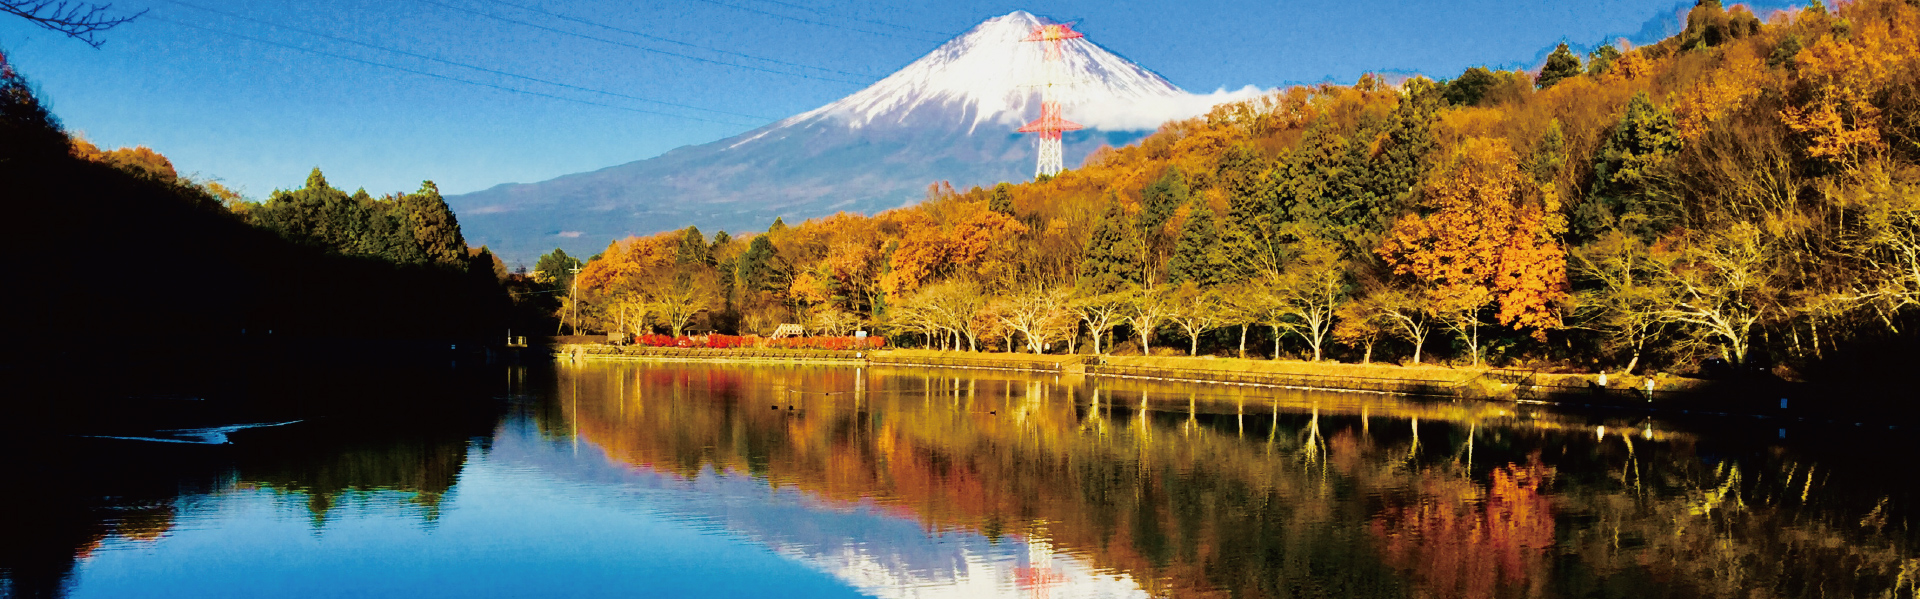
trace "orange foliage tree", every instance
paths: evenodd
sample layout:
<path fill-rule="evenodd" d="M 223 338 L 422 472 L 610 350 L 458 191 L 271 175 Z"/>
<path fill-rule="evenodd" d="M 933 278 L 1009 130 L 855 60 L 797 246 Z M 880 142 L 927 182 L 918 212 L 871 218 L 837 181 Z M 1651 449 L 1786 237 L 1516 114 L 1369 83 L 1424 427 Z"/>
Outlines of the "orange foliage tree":
<path fill-rule="evenodd" d="M 1497 321 L 1510 327 L 1534 329 L 1536 335 L 1559 324 L 1559 304 L 1567 300 L 1566 252 L 1554 237 L 1560 225 L 1557 202 L 1517 169 L 1518 158 L 1504 141 L 1478 137 L 1465 140 L 1426 183 L 1424 198 L 1425 215 L 1409 214 L 1397 221 L 1377 253 L 1399 274 L 1417 278 L 1429 286 L 1429 300 L 1451 317 L 1451 326 L 1464 338 L 1478 365 L 1480 312 L 1489 304 L 1498 302 Z"/>

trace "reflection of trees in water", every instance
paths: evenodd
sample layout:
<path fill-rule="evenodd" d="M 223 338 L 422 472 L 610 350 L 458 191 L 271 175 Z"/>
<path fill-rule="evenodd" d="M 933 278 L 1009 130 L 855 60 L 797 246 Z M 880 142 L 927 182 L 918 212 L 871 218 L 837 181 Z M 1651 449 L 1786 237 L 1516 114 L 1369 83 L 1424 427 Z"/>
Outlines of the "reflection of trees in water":
<path fill-rule="evenodd" d="M 389 442 L 361 442 L 329 448 L 296 457 L 276 453 L 273 459 L 256 464 L 242 464 L 238 471 L 238 488 L 262 488 L 303 500 L 316 528 L 323 525 L 330 511 L 339 505 L 367 504 L 391 497 L 417 508 L 417 515 L 428 523 L 437 520 L 442 499 L 452 488 L 466 460 L 468 449 L 465 437 L 421 440 L 413 439 Z M 384 507 L 394 503 L 379 501 Z"/>
<path fill-rule="evenodd" d="M 438 373 L 408 381 L 345 378 L 330 386 L 355 390 L 364 403 L 352 406 L 356 411 L 373 404 L 381 409 L 234 435 L 233 446 L 203 446 L 106 439 L 6 439 L 5 454 L 25 458 L 0 462 L 0 480 L 8 480 L 9 492 L 0 493 L 0 592 L 1 597 L 62 597 L 68 592 L 75 561 L 113 544 L 159 542 L 210 499 L 231 493 L 266 489 L 304 504 L 316 528 L 323 525 L 329 513 L 342 504 L 377 503 L 383 510 L 397 503 L 409 504 L 423 521 L 432 522 L 465 463 L 470 440 L 484 438 L 499 420 L 498 406 L 483 401 L 498 393 L 493 377 L 474 381 L 472 373 Z M 417 395 L 426 386 L 457 402 L 443 403 Z"/>
<path fill-rule="evenodd" d="M 1624 578 L 1645 584 L 1648 596 L 1775 597 L 1826 596 L 1869 597 L 1914 597 L 1920 560 L 1912 530 L 1889 514 L 1890 500 L 1883 498 L 1866 513 L 1842 506 L 1853 498 L 1829 497 L 1812 465 L 1775 455 L 1748 468 L 1730 460 L 1711 465 L 1682 448 L 1667 455 L 1630 457 L 1614 473 L 1610 485 L 1595 485 L 1593 492 L 1565 494 L 1570 508 L 1592 523 L 1562 538 L 1565 552 L 1579 556 L 1581 565 L 1593 571 L 1592 588 L 1600 588 L 1603 578 Z"/>
<path fill-rule="evenodd" d="M 1550 499 L 1540 491 L 1552 479 L 1553 469 L 1533 460 L 1523 467 L 1511 464 L 1493 469 L 1487 484 L 1480 484 L 1455 472 L 1428 469 L 1414 475 L 1413 487 L 1385 501 L 1372 522 L 1372 530 L 1382 541 L 1382 555 L 1389 564 L 1405 572 L 1431 597 L 1459 597 L 1542 596 L 1549 581 L 1548 554 L 1555 542 L 1555 519 Z"/>
<path fill-rule="evenodd" d="M 1859 525 L 1862 514 L 1786 502 L 1787 478 L 1805 483 L 1805 468 L 1777 458 L 1748 466 L 1774 475 L 1738 479 L 1731 459 L 1716 473 L 1682 435 L 1636 440 L 1495 409 L 1336 396 L 1325 409 L 1250 392 L 1190 403 L 1188 395 L 1144 394 L 1152 386 L 1009 381 L 996 374 L 807 367 L 717 368 L 706 365 L 632 364 L 562 368 L 557 400 L 569 422 L 541 424 L 549 432 L 572 428 L 619 460 L 692 478 L 710 468 L 748 473 L 840 503 L 870 502 L 929 527 L 1045 538 L 1064 551 L 1086 554 L 1102 567 L 1125 571 L 1158 595 L 1272 597 L 1300 595 L 1478 597 L 1484 596 L 1911 595 L 1915 553 L 1903 524 Z"/>

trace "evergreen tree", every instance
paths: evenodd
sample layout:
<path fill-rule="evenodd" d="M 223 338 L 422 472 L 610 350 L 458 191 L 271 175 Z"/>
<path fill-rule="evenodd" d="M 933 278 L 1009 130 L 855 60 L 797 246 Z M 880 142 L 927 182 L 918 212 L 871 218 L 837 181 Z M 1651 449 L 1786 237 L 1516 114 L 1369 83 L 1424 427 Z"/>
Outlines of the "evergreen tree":
<path fill-rule="evenodd" d="M 490 284 L 497 284 L 505 281 L 508 276 L 508 271 L 503 261 L 491 252 L 490 248 L 484 245 L 474 250 L 468 258 L 468 274 L 473 280 L 480 281 Z"/>
<path fill-rule="evenodd" d="M 1171 167 L 1159 178 L 1142 190 L 1143 208 L 1139 224 L 1146 237 L 1151 239 L 1180 206 L 1187 202 L 1189 195 L 1189 189 L 1178 167 Z"/>
<path fill-rule="evenodd" d="M 275 190 L 261 210 L 253 213 L 255 224 L 274 231 L 290 241 L 306 245 L 339 251 L 336 241 L 335 226 L 330 221 L 336 211 L 328 209 L 351 199 L 344 192 L 331 187 L 321 170 L 316 167 L 310 173 L 303 188 L 293 191 Z"/>
<path fill-rule="evenodd" d="M 739 280 L 749 291 L 777 291 L 784 288 L 785 270 L 776 249 L 767 235 L 761 235 L 754 238 L 746 252 L 742 254 L 737 269 Z M 776 225 L 781 224 L 776 219 Z"/>
<path fill-rule="evenodd" d="M 1539 89 L 1546 89 L 1563 80 L 1582 74 L 1582 67 L 1579 58 L 1570 51 L 1567 44 L 1561 43 L 1549 56 L 1535 82 Z"/>
<path fill-rule="evenodd" d="M 1223 269 L 1219 276 L 1223 282 L 1244 279 L 1277 266 L 1278 262 L 1274 215 L 1268 162 L 1255 149 L 1244 144 L 1238 144 L 1225 150 L 1217 167 L 1215 181 L 1226 192 L 1229 212 L 1225 221 L 1220 227 L 1220 251 Z"/>
<path fill-rule="evenodd" d="M 1009 217 L 1014 216 L 1014 209 L 1011 197 L 1012 187 L 1011 183 L 1001 182 L 992 189 L 989 201 L 989 210 Z"/>
<path fill-rule="evenodd" d="M 1215 226 L 1211 209 L 1203 202 L 1195 202 L 1189 214 L 1168 266 L 1169 284 L 1177 285 L 1191 281 L 1203 287 L 1211 287 L 1221 282 L 1223 263 L 1218 231 Z"/>
<path fill-rule="evenodd" d="M 458 267 L 465 264 L 467 249 L 455 216 L 438 191 L 437 186 L 431 181 L 424 181 L 419 191 L 403 197 L 400 207 L 410 224 L 414 239 L 427 263 L 447 267 Z"/>
<path fill-rule="evenodd" d="M 568 289 L 574 276 L 573 269 L 582 266 L 579 260 L 569 256 L 563 249 L 557 248 L 551 252 L 540 257 L 534 267 L 540 278 L 551 280 L 556 289 Z"/>
<path fill-rule="evenodd" d="M 676 252 L 675 259 L 676 266 L 697 266 L 710 265 L 712 261 L 712 255 L 705 236 L 694 226 L 690 226 L 684 232 Z"/>
<path fill-rule="evenodd" d="M 1142 283 L 1142 267 L 1140 260 L 1143 246 L 1136 227 L 1119 202 L 1109 201 L 1105 212 L 1096 227 L 1086 248 L 1080 269 L 1078 285 L 1087 294 L 1104 294 L 1136 287 Z"/>
<path fill-rule="evenodd" d="M 1537 146 L 1530 161 L 1530 170 L 1536 182 L 1544 184 L 1553 183 L 1567 160 L 1566 138 L 1560 121 L 1556 118 L 1549 122 L 1548 129 Z"/>
<path fill-rule="evenodd" d="M 1443 103 L 1441 87 L 1429 80 L 1417 78 L 1407 82 L 1395 110 L 1375 126 L 1355 134 L 1355 139 L 1370 139 L 1370 144 L 1350 144 L 1348 163 L 1352 165 L 1351 178 L 1347 188 L 1352 197 L 1333 212 L 1332 221 L 1339 225 L 1339 230 L 1329 232 L 1341 246 L 1344 257 L 1359 258 L 1371 254 L 1393 219 L 1416 203 L 1421 181 L 1425 175 L 1426 157 L 1434 146 L 1432 124 Z"/>
<path fill-rule="evenodd" d="M 1619 49 L 1614 44 L 1603 44 L 1588 54 L 1587 65 L 1587 74 L 1597 77 L 1609 71 L 1613 62 L 1621 56 Z"/>
<path fill-rule="evenodd" d="M 724 248 L 731 243 L 731 237 L 726 231 L 717 231 L 708 250 L 711 262 L 718 274 L 717 280 L 723 302 L 723 313 L 730 319 L 737 316 L 734 311 L 734 304 L 737 287 L 737 275 L 738 257 L 720 258 L 725 254 Z M 733 330 L 733 326 L 721 327 L 715 327 Z"/>
<path fill-rule="evenodd" d="M 424 265 L 428 260 L 425 251 L 414 236 L 412 227 L 411 216 L 404 211 L 405 198 L 403 194 L 391 194 L 375 202 L 374 234 L 377 238 L 382 239 L 383 255 L 386 259 L 396 264 L 407 265 Z"/>
<path fill-rule="evenodd" d="M 1490 70 L 1483 66 L 1477 66 L 1466 69 L 1459 78 L 1445 84 L 1444 98 L 1453 106 L 1473 106 L 1478 104 L 1484 97 L 1489 89 L 1499 82 L 1499 78 Z"/>
<path fill-rule="evenodd" d="M 1654 103 L 1645 91 L 1632 97 L 1626 110 L 1594 157 L 1594 181 L 1590 196 L 1574 208 L 1569 225 L 1575 239 L 1589 239 L 1614 226 L 1626 215 L 1633 214 L 1639 224 L 1637 233 L 1645 237 L 1668 224 L 1670 209 L 1654 203 L 1649 193 L 1654 190 L 1662 168 L 1682 147 L 1673 112 Z"/>
<path fill-rule="evenodd" d="M 325 245 L 340 254 L 354 256 L 378 256 L 382 242 L 371 238 L 374 228 L 371 210 L 372 199 L 363 188 L 350 195 L 333 193 L 325 194 L 321 210 L 321 228 Z"/>
<path fill-rule="evenodd" d="M 1339 135 L 1334 124 L 1322 118 L 1312 124 L 1296 149 L 1287 159 L 1278 187 L 1276 218 L 1278 222 L 1303 221 L 1321 225 L 1339 219 L 1350 194 L 1352 157 L 1348 151 L 1348 141 Z"/>

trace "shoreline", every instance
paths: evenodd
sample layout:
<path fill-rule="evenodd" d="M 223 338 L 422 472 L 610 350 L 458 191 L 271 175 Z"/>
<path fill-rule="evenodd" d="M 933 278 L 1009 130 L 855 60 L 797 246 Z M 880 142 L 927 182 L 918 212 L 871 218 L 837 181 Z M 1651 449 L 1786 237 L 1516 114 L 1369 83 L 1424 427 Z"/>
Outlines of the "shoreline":
<path fill-rule="evenodd" d="M 1426 398 L 1527 399 L 1528 391 L 1565 385 L 1537 385 L 1534 380 L 1539 375 L 1529 370 L 1481 368 L 1463 369 L 1434 366 L 1361 365 L 1332 362 L 1279 361 L 1205 357 L 1162 357 L 999 353 L 898 349 L 866 351 L 848 350 L 724 349 L 562 344 L 553 346 L 553 356 L 559 359 L 721 363 L 795 363 L 876 367 L 947 368 L 1052 374 L 1289 389 L 1369 393 Z"/>
<path fill-rule="evenodd" d="M 1830 390 L 1803 383 L 1759 380 L 1703 380 L 1659 374 L 1648 376 L 1611 375 L 1612 385 L 1599 387 L 1595 375 L 1542 373 L 1531 369 L 1460 368 L 1438 365 L 1359 364 L 1182 356 L 1119 356 L 960 352 L 915 349 L 849 350 L 717 349 L 562 344 L 551 346 L 557 359 L 707 363 L 834 365 L 879 368 L 944 368 L 1240 387 L 1369 394 L 1433 401 L 1472 400 L 1573 409 L 1708 416 L 1746 416 L 1804 421 L 1865 419 L 1824 398 Z M 1650 400 L 1643 384 L 1649 379 L 1657 381 Z"/>

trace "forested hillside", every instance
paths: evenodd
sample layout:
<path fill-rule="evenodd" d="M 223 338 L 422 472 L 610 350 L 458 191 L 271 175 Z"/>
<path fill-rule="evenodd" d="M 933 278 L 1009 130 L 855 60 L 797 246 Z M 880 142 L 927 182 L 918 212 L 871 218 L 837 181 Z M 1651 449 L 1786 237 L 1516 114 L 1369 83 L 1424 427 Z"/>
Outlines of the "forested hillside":
<path fill-rule="evenodd" d="M 0 57 L 0 188 L 11 218 L 3 252 L 15 265 L 8 293 L 8 368 L 85 355 L 115 355 L 176 359 L 245 339 L 498 339 L 518 320 L 507 290 L 512 281 L 491 254 L 467 249 L 452 213 L 429 182 L 420 192 L 376 199 L 331 188 L 316 169 L 303 189 L 276 193 L 265 204 L 250 204 L 215 182 L 181 177 L 166 157 L 144 146 L 107 151 L 66 133 L 23 77 Z"/>
<path fill-rule="evenodd" d="M 1354 85 L 1294 87 L 1250 102 L 1220 106 L 1204 118 L 1171 123 L 1138 145 L 1101 151 L 1080 167 L 1048 180 L 960 192 L 936 184 L 920 206 L 868 216 L 845 213 L 751 236 L 704 238 L 696 229 L 616 242 L 582 271 L 575 313 L 582 327 L 611 330 L 679 327 L 705 309 L 718 330 L 764 331 L 781 322 L 804 322 L 827 332 L 865 326 L 916 344 L 979 349 L 1164 351 L 1371 361 L 1542 364 L 1577 370 L 1696 369 L 1707 357 L 1813 379 L 1913 355 L 1920 262 L 1920 1 L 1866 0 L 1760 16 L 1705 0 L 1690 11 L 1683 34 L 1643 48 L 1604 46 L 1582 57 L 1560 46 L 1538 73 L 1475 68 L 1445 82 L 1416 77 L 1396 85 L 1369 75 Z"/>

